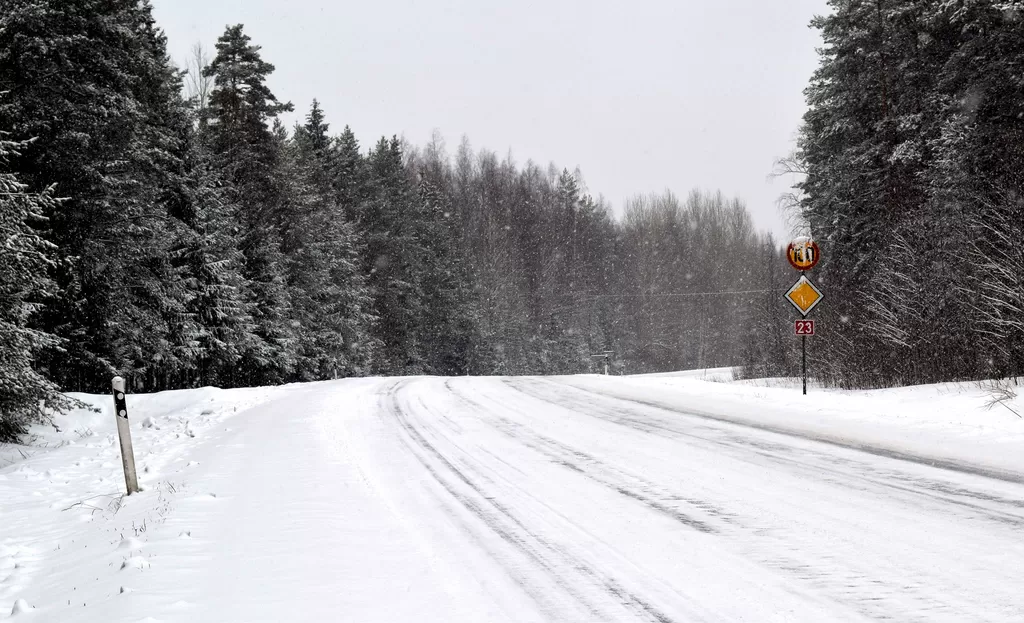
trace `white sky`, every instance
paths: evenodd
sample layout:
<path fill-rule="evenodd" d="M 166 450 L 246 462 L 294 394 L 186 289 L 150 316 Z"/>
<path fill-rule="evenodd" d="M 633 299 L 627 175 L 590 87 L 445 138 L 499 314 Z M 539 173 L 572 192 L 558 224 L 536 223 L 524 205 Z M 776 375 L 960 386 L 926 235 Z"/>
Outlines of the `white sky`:
<path fill-rule="evenodd" d="M 153 0 L 158 23 L 168 34 L 171 56 L 182 65 L 192 44 L 202 42 L 210 51 L 227 24 L 241 23 L 277 70 L 268 83 L 279 98 L 296 104 L 288 125 L 304 115 L 314 97 L 320 100 L 335 133 L 350 124 L 365 148 L 384 135 L 398 134 L 421 146 L 438 128 L 453 152 L 464 133 L 475 147 L 511 154 L 520 165 L 529 159 L 571 169 L 579 165 L 592 195 L 602 194 L 620 211 L 627 196 L 670 188 L 682 196 L 694 187 L 719 190 L 746 200 L 758 226 L 785 238 L 788 234 L 774 201 L 788 186 L 781 180 L 767 181 L 774 159 L 791 151 L 804 106 L 802 91 L 815 66 L 820 37 L 807 26 L 814 14 L 827 12 L 826 0 L 523 0 L 499 3 L 488 0 L 374 0 L 366 2 L 315 0 Z"/>

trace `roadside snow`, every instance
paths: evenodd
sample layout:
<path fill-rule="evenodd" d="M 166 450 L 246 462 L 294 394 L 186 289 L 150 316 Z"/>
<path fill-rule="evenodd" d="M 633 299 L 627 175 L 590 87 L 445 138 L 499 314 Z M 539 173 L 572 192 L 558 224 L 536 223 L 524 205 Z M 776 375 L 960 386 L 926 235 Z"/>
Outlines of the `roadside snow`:
<path fill-rule="evenodd" d="M 225 434 L 231 417 L 284 392 L 288 388 L 225 390 L 207 388 L 127 397 L 141 493 L 128 497 L 123 495 L 125 487 L 111 396 L 71 394 L 97 410 L 77 410 L 55 417 L 53 426 L 33 426 L 26 445 L 0 447 L 0 620 L 30 615 L 33 621 L 80 621 L 91 605 L 130 591 L 132 574 L 147 572 L 150 562 L 143 553 L 147 531 L 165 520 L 188 486 L 190 465 L 183 457 L 204 440 Z"/>
<path fill-rule="evenodd" d="M 631 375 L 627 378 L 688 378 L 716 382 L 729 382 L 733 380 L 734 374 L 734 369 L 730 367 L 720 367 L 716 368 L 707 368 L 670 372 L 640 374 L 636 375 Z"/>
<path fill-rule="evenodd" d="M 591 376 L 562 377 L 565 383 L 609 396 L 634 399 L 673 410 L 702 413 L 718 419 L 775 429 L 851 446 L 908 454 L 923 459 L 958 462 L 986 470 L 1015 473 L 1024 481 L 1024 420 L 1016 414 L 1024 415 L 1024 386 L 1015 386 L 1012 381 L 1000 383 L 1012 393 L 997 392 L 995 383 L 950 383 L 865 391 L 852 391 L 811 387 L 807 396 L 802 395 L 799 379 L 763 379 L 731 381 L 726 369 L 717 369 L 712 379 L 702 380 L 703 370 L 670 374 L 615 377 Z M 1002 403 L 993 403 L 993 397 L 1006 397 Z"/>

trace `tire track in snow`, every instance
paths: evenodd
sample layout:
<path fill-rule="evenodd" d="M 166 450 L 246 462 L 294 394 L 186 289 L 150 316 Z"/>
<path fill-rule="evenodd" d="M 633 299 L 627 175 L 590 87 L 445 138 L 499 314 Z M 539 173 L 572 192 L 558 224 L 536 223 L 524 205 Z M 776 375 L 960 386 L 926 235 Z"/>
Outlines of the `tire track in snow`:
<path fill-rule="evenodd" d="M 755 454 L 789 470 L 789 477 L 825 483 L 837 491 L 850 491 L 889 498 L 918 513 L 927 514 L 931 505 L 947 521 L 976 520 L 991 522 L 990 527 L 978 526 L 963 534 L 990 533 L 993 523 L 1019 533 L 1022 518 L 1013 513 L 1020 506 L 1014 490 L 1002 482 L 969 484 L 974 474 L 948 474 L 958 480 L 945 482 L 941 471 L 930 477 L 919 465 L 907 466 L 913 470 L 901 472 L 902 465 L 865 456 L 863 461 L 847 447 L 830 452 L 812 447 L 814 440 L 799 439 L 799 435 L 789 435 L 795 443 L 787 445 L 755 437 L 756 429 L 745 436 L 741 423 L 726 421 L 714 427 L 684 417 L 686 412 L 580 389 L 572 385 L 543 379 L 500 379 L 508 388 L 545 403 L 644 433 L 699 446 L 721 448 L 723 455 L 764 470 L 764 463 L 749 461 Z M 830 544 L 817 537 L 820 524 L 796 522 L 812 531 L 808 534 L 763 522 L 744 505 L 743 531 L 722 535 L 728 542 L 734 542 L 749 559 L 792 576 L 803 585 L 870 618 L 928 621 L 937 619 L 966 620 L 981 607 L 971 596 L 973 592 L 956 571 L 939 565 L 920 567 L 914 581 L 891 578 L 882 581 L 877 574 L 891 564 L 883 547 L 876 548 L 864 563 L 856 555 L 856 543 L 860 540 L 859 525 L 850 523 L 847 551 L 835 556 Z M 921 543 L 932 556 L 942 556 L 942 547 Z M 493 408 L 516 403 L 513 398 L 494 399 Z M 1000 604 L 1015 602 L 1007 594 L 996 594 Z M 884 545 L 885 531 L 881 529 L 874 537 L 879 546 Z M 985 487 L 996 487 L 1006 493 L 986 494 Z M 659 417 L 658 412 L 670 412 L 675 420 Z M 933 503 L 924 507 L 915 498 L 925 499 Z M 989 559 L 981 558 L 974 565 L 986 565 Z M 909 608 L 901 602 L 909 600 L 917 605 Z M 1004 538 L 1013 538 L 1012 534 L 1000 531 Z"/>
<path fill-rule="evenodd" d="M 664 491 L 660 486 L 637 475 L 603 462 L 591 455 L 518 424 L 506 417 L 498 416 L 488 423 L 507 436 L 543 455 L 551 461 L 576 472 L 606 487 L 686 526 L 706 534 L 716 534 L 719 530 L 709 522 L 695 517 L 676 507 L 676 502 L 683 502 L 718 520 L 728 523 L 735 522 L 733 514 L 709 502 L 692 498 L 678 493 Z M 487 410 L 487 406 L 480 403 L 455 389 L 449 381 L 445 384 L 449 392 L 476 411 Z"/>
<path fill-rule="evenodd" d="M 563 608 L 552 600 L 548 594 L 533 584 L 529 575 L 520 571 L 514 563 L 494 550 L 493 546 L 478 535 L 477 527 L 469 525 L 458 512 L 457 507 L 466 510 L 495 534 L 521 552 L 523 544 L 515 542 L 515 536 L 503 527 L 493 528 L 485 510 L 478 501 L 463 494 L 425 457 L 424 452 L 429 452 L 418 443 L 415 436 L 409 432 L 410 425 L 404 421 L 401 408 L 397 403 L 397 395 L 411 380 L 401 380 L 386 386 L 377 394 L 380 410 L 405 433 L 396 435 L 408 451 L 440 487 L 444 492 L 436 494 L 447 515 L 459 526 L 469 538 L 501 564 L 513 581 L 547 614 Z M 461 480 L 465 477 L 457 470 L 451 470 L 455 476 Z"/>
<path fill-rule="evenodd" d="M 581 581 L 603 592 L 610 602 L 620 606 L 633 615 L 654 623 L 676 623 L 676 621 L 643 598 L 624 588 L 619 582 L 595 569 L 585 561 L 549 541 L 531 529 L 509 508 L 498 501 L 431 443 L 411 420 L 399 399 L 400 393 L 410 382 L 402 381 L 391 386 L 384 397 L 382 406 L 407 435 L 406 445 L 431 476 L 450 496 L 484 523 L 487 528 L 530 560 L 569 596 L 589 613 L 589 620 L 617 620 L 618 617 L 609 618 L 610 613 L 566 577 L 579 576 Z M 512 574 L 520 586 L 546 610 L 560 607 L 525 578 Z M 470 489 L 470 494 L 460 491 L 425 457 L 430 457 L 441 464 L 446 471 Z M 704 621 L 691 612 L 688 621 Z M 422 401 L 420 406 L 429 409 Z"/>

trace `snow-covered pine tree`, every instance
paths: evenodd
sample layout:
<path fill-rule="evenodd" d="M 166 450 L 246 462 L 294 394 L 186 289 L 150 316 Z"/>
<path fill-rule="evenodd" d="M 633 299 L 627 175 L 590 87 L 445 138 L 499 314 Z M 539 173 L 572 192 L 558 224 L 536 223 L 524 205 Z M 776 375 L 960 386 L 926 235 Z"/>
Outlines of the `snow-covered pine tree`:
<path fill-rule="evenodd" d="M 241 229 L 240 246 L 244 259 L 243 275 L 248 286 L 257 341 L 247 348 L 235 370 L 234 383 L 257 384 L 282 382 L 292 375 L 295 365 L 296 341 L 293 310 L 286 286 L 285 257 L 281 250 L 282 232 L 286 224 L 281 209 L 284 204 L 280 182 L 280 150 L 268 124 L 281 113 L 292 109 L 291 103 L 280 103 L 267 86 L 266 78 L 275 68 L 260 57 L 260 47 L 252 44 L 241 24 L 228 27 L 216 44 L 216 55 L 203 74 L 214 78 L 214 87 L 210 94 L 209 119 L 206 130 L 215 168 L 229 186 L 232 203 L 239 209 L 235 219 Z"/>
<path fill-rule="evenodd" d="M 370 176 L 368 198 L 363 201 L 357 211 L 356 223 L 363 237 L 365 247 L 363 266 L 374 301 L 373 310 L 377 318 L 374 335 L 382 344 L 382 354 L 377 363 L 377 371 L 395 374 L 414 374 L 425 372 L 420 321 L 423 316 L 426 304 L 422 287 L 424 247 L 417 231 L 418 199 L 404 168 L 401 146 L 397 138 L 382 138 L 368 158 Z"/>
<path fill-rule="evenodd" d="M 931 145 L 936 163 L 928 177 L 932 188 L 932 218 L 947 218 L 958 245 L 947 245 L 946 265 L 955 266 L 960 278 L 944 287 L 954 288 L 960 315 L 959 335 L 962 351 L 951 355 L 965 366 L 973 366 L 969 374 L 986 377 L 1024 374 L 1024 100 L 1021 96 L 1024 91 L 1024 1 L 1007 2 L 975 2 L 959 5 L 943 4 L 934 8 L 933 20 L 944 24 L 956 46 L 942 70 L 935 98 L 943 126 Z"/>
<path fill-rule="evenodd" d="M 256 348 L 260 340 L 255 334 L 250 290 L 242 274 L 245 258 L 239 250 L 240 238 L 235 218 L 238 211 L 213 166 L 210 155 L 190 125 L 184 142 L 186 146 L 179 211 L 179 217 L 186 226 L 173 246 L 172 256 L 179 267 L 183 286 L 187 291 L 186 314 L 178 330 L 190 336 L 193 350 L 190 357 L 191 365 L 183 374 L 178 386 L 189 387 L 210 385 L 229 386 L 234 376 L 232 370 L 244 353 Z"/>
<path fill-rule="evenodd" d="M 358 216 L 358 208 L 367 195 L 369 174 L 366 159 L 361 155 L 359 143 L 350 127 L 346 126 L 341 134 L 331 142 L 329 157 L 329 174 L 336 201 L 343 208 L 345 216 L 350 223 L 356 223 Z"/>
<path fill-rule="evenodd" d="M 40 235 L 38 227 L 45 224 L 44 213 L 52 213 L 58 208 L 50 189 L 33 194 L 7 170 L 8 158 L 25 145 L 8 141 L 0 133 L 0 442 L 11 442 L 24 432 L 28 424 L 42 420 L 46 416 L 42 408 L 59 409 L 71 406 L 71 402 L 60 393 L 56 385 L 33 367 L 36 356 L 44 349 L 57 347 L 60 341 L 53 335 L 31 328 L 30 320 L 44 302 L 53 299 L 57 289 L 47 273 L 56 261 L 55 247 Z"/>
<path fill-rule="evenodd" d="M 144 266 L 120 296 L 137 300 L 133 307 L 147 312 L 123 322 L 114 336 L 114 359 L 121 374 L 127 376 L 137 390 L 152 391 L 180 387 L 185 376 L 196 367 L 196 333 L 187 304 L 194 296 L 187 286 L 187 273 L 174 257 L 174 241 L 189 231 L 182 212 L 184 195 L 189 193 L 188 161 L 192 135 L 192 118 L 190 109 L 182 94 L 182 73 L 172 63 L 167 53 L 167 38 L 156 26 L 150 2 L 138 2 L 137 31 L 143 53 L 137 57 L 138 95 L 145 117 L 133 141 L 132 150 L 139 162 L 133 182 L 141 203 L 152 207 L 152 235 L 146 239 Z"/>
<path fill-rule="evenodd" d="M 372 302 L 365 276 L 360 272 L 359 243 L 354 227 L 348 222 L 332 188 L 332 155 L 329 128 L 319 104 L 315 100 L 305 124 L 296 127 L 293 139 L 282 142 L 282 182 L 285 186 L 291 224 L 286 241 L 289 271 L 288 284 L 299 324 L 296 375 L 299 380 L 309 381 L 367 374 L 371 368 L 379 346 L 372 332 L 374 318 L 371 312 Z"/>
<path fill-rule="evenodd" d="M 887 2 L 885 38 L 893 70 L 900 80 L 894 81 L 889 95 L 891 118 L 888 134 L 896 137 L 884 147 L 891 151 L 886 164 L 890 177 L 902 177 L 913 190 L 896 199 L 889 244 L 879 263 L 867 299 L 870 318 L 865 331 L 882 337 L 886 350 L 878 368 L 885 371 L 885 383 L 905 384 L 969 378 L 983 369 L 986 356 L 972 346 L 978 339 L 973 333 L 970 307 L 959 289 L 974 280 L 972 264 L 961 260 L 970 241 L 960 204 L 931 181 L 940 167 L 946 169 L 938 177 L 952 181 L 967 172 L 957 166 L 945 168 L 936 158 L 936 142 L 942 142 L 942 98 L 937 95 L 937 85 L 945 74 L 945 67 L 956 46 L 956 28 L 936 13 L 936 5 L 928 1 Z"/>
<path fill-rule="evenodd" d="M 116 371 L 136 382 L 156 383 L 158 367 L 177 356 L 169 334 L 168 319 L 181 314 L 181 292 L 168 262 L 167 242 L 174 238 L 166 200 L 166 172 L 177 165 L 173 156 L 175 103 L 167 98 L 178 86 L 167 62 L 162 35 L 154 27 L 150 2 L 108 2 L 97 0 L 9 0 L 0 16 L 0 90 L 10 93 L 0 101 L 0 123 L 20 139 L 35 138 L 11 164 L 26 184 L 36 191 L 55 183 L 57 195 L 68 198 L 60 210 L 51 214 L 47 236 L 64 258 L 52 271 L 61 293 L 60 304 L 49 305 L 39 316 L 40 328 L 64 338 L 66 349 L 50 351 L 42 358 L 52 378 L 68 389 L 104 391 Z"/>
<path fill-rule="evenodd" d="M 829 329 L 824 352 L 830 353 L 833 382 L 857 385 L 882 385 L 985 377 L 997 370 L 1019 370 L 1020 352 L 1003 330 L 1019 309 L 1014 293 L 1021 279 L 998 268 L 1011 265 L 1022 232 L 1011 225 L 1020 213 L 1022 126 L 1020 64 L 1024 40 L 1021 35 L 1022 5 L 1018 2 L 933 3 L 922 0 L 882 0 L 870 3 L 835 0 L 832 14 L 815 21 L 825 39 L 821 64 L 807 90 L 809 107 L 801 140 L 802 157 L 807 166 L 803 212 L 825 252 L 817 273 L 828 289 L 830 303 L 821 310 Z"/>
<path fill-rule="evenodd" d="M 916 0 L 886 0 L 868 3 L 849 0 L 832 0 L 833 13 L 812 21 L 824 38 L 820 64 L 805 92 L 809 106 L 800 137 L 800 153 L 808 173 L 802 185 L 802 213 L 823 250 L 823 261 L 814 272 L 828 289 L 829 302 L 819 316 L 831 328 L 821 350 L 829 354 L 839 383 L 890 384 L 905 362 L 891 354 L 901 346 L 897 333 L 902 319 L 892 315 L 885 289 L 894 279 L 888 272 L 894 237 L 904 219 L 918 212 L 926 199 L 920 175 L 923 169 L 921 128 L 923 108 L 920 96 L 929 77 L 922 72 L 921 64 L 912 62 L 919 35 L 912 27 L 919 23 Z"/>

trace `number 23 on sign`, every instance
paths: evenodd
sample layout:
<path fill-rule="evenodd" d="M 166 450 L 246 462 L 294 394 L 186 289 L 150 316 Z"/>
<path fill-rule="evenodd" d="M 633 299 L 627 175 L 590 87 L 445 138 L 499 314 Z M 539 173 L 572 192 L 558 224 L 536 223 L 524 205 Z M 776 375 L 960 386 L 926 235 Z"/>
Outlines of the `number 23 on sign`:
<path fill-rule="evenodd" d="M 815 336 L 815 320 L 796 320 L 794 326 L 796 336 Z"/>

